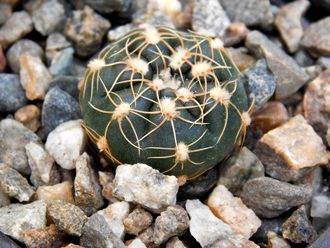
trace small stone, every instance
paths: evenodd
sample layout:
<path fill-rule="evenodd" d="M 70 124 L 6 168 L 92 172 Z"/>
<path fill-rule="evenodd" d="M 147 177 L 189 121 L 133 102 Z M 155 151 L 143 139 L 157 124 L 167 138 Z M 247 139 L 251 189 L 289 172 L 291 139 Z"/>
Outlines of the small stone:
<path fill-rule="evenodd" d="M 64 49 L 71 47 L 71 43 L 67 41 L 67 40 L 63 34 L 56 32 L 49 35 L 46 42 L 46 57 L 48 61 L 52 61 L 58 52 Z"/>
<path fill-rule="evenodd" d="M 302 48 L 301 47 L 293 56 L 298 65 L 304 67 L 311 66 L 315 64 L 315 62 L 313 58 L 309 55 L 307 51 L 306 51 Z"/>
<path fill-rule="evenodd" d="M 36 132 L 39 128 L 41 124 L 40 121 L 40 110 L 36 105 L 30 104 L 31 105 L 27 105 L 19 109 L 15 112 L 15 120 L 21 123 L 26 127 L 30 129 L 31 131 Z"/>
<path fill-rule="evenodd" d="M 213 37 L 219 37 L 223 35 L 226 29 L 230 25 L 230 21 L 226 13 L 223 9 L 218 0 L 201 0 L 199 1 L 195 1 L 195 5 L 193 10 L 192 19 L 192 24 L 193 30 L 199 33 Z"/>
<path fill-rule="evenodd" d="M 155 248 L 159 247 L 154 243 L 153 237 L 154 229 L 154 225 L 152 225 L 149 227 L 140 234 L 137 238 L 141 240 L 148 248 Z"/>
<path fill-rule="evenodd" d="M 46 204 L 42 201 L 35 201 L 31 203 L 23 205 L 24 204 L 13 204 L 0 208 L 0 231 L 10 236 L 19 241 L 23 242 L 24 238 L 24 231 L 29 230 L 35 228 L 46 228 Z"/>
<path fill-rule="evenodd" d="M 166 248 L 187 248 L 187 247 L 178 237 L 174 237 L 170 239 L 166 244 Z"/>
<path fill-rule="evenodd" d="M 112 193 L 114 186 L 113 182 L 114 178 L 114 174 L 111 172 L 102 172 L 100 171 L 98 172 L 100 185 L 102 186 L 102 196 L 107 200 L 112 203 L 117 202 L 118 200 L 118 199 L 114 197 Z"/>
<path fill-rule="evenodd" d="M 10 5 L 6 3 L 0 3 L 0 25 L 2 25 L 9 19 L 12 14 L 12 9 Z"/>
<path fill-rule="evenodd" d="M 152 211 L 158 213 L 170 206 L 176 204 L 176 194 L 177 194 L 179 185 L 176 177 L 165 175 L 154 169 L 144 164 L 137 164 L 131 165 L 125 164 L 117 167 L 114 182 L 115 186 L 113 192 L 114 196 L 125 200 L 125 201 L 138 203 Z"/>
<path fill-rule="evenodd" d="M 214 168 L 205 173 L 193 180 L 190 180 L 185 184 L 179 188 L 178 197 L 179 200 L 182 201 L 188 199 L 202 198 L 207 196 L 212 189 L 216 184 L 218 179 L 218 173 L 217 169 Z"/>
<path fill-rule="evenodd" d="M 322 71 L 323 70 L 321 65 L 311 65 L 313 66 L 308 66 L 303 68 L 303 69 L 308 76 L 308 81 L 312 80 L 319 76 L 319 75 Z"/>
<path fill-rule="evenodd" d="M 70 170 L 75 168 L 75 162 L 85 149 L 86 139 L 87 141 L 86 134 L 81 126 L 82 120 L 74 120 L 63 123 L 50 133 L 48 136 L 45 146 L 46 149 L 49 153 L 55 160 L 57 164 L 61 166 L 62 168 Z"/>
<path fill-rule="evenodd" d="M 59 200 L 55 200 L 48 204 L 47 212 L 49 216 L 53 221 L 58 230 L 63 231 L 69 235 L 80 236 L 84 225 L 87 220 L 87 217 L 82 210 L 78 207 L 70 203 L 63 201 Z"/>
<path fill-rule="evenodd" d="M 0 73 L 4 72 L 6 68 L 7 64 L 7 62 L 6 55 L 5 57 L 1 44 L 0 47 Z M 1 5 L 0 3 L 0 7 L 1 9 Z"/>
<path fill-rule="evenodd" d="M 39 186 L 36 192 L 37 199 L 42 200 L 46 203 L 50 203 L 55 200 L 61 200 L 70 203 L 74 203 L 73 195 L 72 191 L 73 187 L 72 183 L 68 181 L 64 181 L 64 182 L 50 186 Z"/>
<path fill-rule="evenodd" d="M 10 68 L 16 73 L 19 73 L 21 66 L 20 61 L 20 57 L 24 54 L 28 54 L 34 57 L 38 57 L 42 59 L 44 54 L 43 49 L 35 42 L 31 40 L 27 39 L 22 39 L 20 40 L 19 40 L 10 47 L 6 55 L 9 63 Z"/>
<path fill-rule="evenodd" d="M 283 228 L 282 233 L 284 238 L 289 240 L 294 243 L 310 243 L 317 238 L 317 234 L 309 220 L 307 215 L 306 212 L 305 206 L 303 205 L 293 212 L 293 214 L 283 223 L 282 228 Z"/>
<path fill-rule="evenodd" d="M 329 69 L 330 67 L 330 57 L 326 57 L 325 56 L 318 58 L 317 63 L 317 64 L 321 65 L 323 69 Z"/>
<path fill-rule="evenodd" d="M 228 47 L 236 45 L 244 41 L 249 31 L 245 24 L 241 22 L 236 22 L 230 24 L 225 31 L 224 36 L 223 34 L 222 39 L 223 41 L 225 46 Z"/>
<path fill-rule="evenodd" d="M 11 239 L 6 235 L 1 232 L 0 233 L 0 244 L 5 248 L 21 248 L 21 246 L 19 246 Z"/>
<path fill-rule="evenodd" d="M 50 73 L 54 76 L 67 75 L 68 75 L 71 73 L 73 62 L 73 56 L 74 52 L 73 48 L 69 47 L 70 48 L 67 48 L 57 52 L 54 56 L 49 68 Z"/>
<path fill-rule="evenodd" d="M 258 31 L 251 31 L 247 36 L 245 43 L 246 47 L 257 57 L 260 58 L 264 57 L 266 59 L 268 67 L 272 72 L 276 79 L 277 84 L 275 93 L 276 99 L 284 99 L 290 96 L 295 93 L 298 89 L 304 85 L 307 79 L 307 75 L 298 65 L 293 58 L 289 56 L 280 48 L 271 41 L 263 34 Z"/>
<path fill-rule="evenodd" d="M 73 17 L 67 20 L 65 28 L 65 34 L 74 44 L 75 48 L 75 52 L 80 56 L 87 56 L 91 55 L 96 52 L 99 48 L 101 44 L 103 36 L 110 27 L 110 22 L 94 12 L 89 6 L 85 6 L 83 10 L 79 10 L 73 11 Z"/>
<path fill-rule="evenodd" d="M 270 231 L 267 235 L 268 237 L 268 248 L 289 248 L 291 247 L 289 243 L 281 237 L 275 233 Z"/>
<path fill-rule="evenodd" d="M 176 205 L 177 206 L 170 206 L 157 217 L 155 221 L 154 228 L 153 238 L 155 245 L 159 245 L 167 241 L 171 237 L 183 234 L 189 227 L 189 217 L 185 209 L 180 206 Z"/>
<path fill-rule="evenodd" d="M 18 109 L 27 104 L 27 99 L 25 95 L 25 92 L 20 82 L 19 76 L 15 74 L 0 73 L 0 112 L 10 113 L 14 112 Z"/>
<path fill-rule="evenodd" d="M 234 197 L 226 187 L 222 185 L 218 185 L 212 192 L 207 200 L 207 204 L 215 216 L 216 216 L 231 227 L 235 232 L 243 236 L 248 240 L 257 230 L 260 227 L 261 223 L 260 219 L 257 217 L 253 211 L 245 206 L 240 198 Z"/>
<path fill-rule="evenodd" d="M 65 10 L 62 4 L 61 4 L 56 0 L 51 0 L 43 3 L 38 9 L 33 12 L 32 16 L 32 20 L 34 24 L 35 29 L 44 36 L 46 36 L 55 31 L 61 30 L 62 29 L 65 22 Z"/>
<path fill-rule="evenodd" d="M 301 43 L 309 52 L 313 57 L 325 56 L 329 56 L 330 54 L 330 45 L 329 47 L 330 39 L 330 34 L 328 31 L 330 28 L 330 17 L 326 17 L 316 22 L 311 24 L 304 32 L 304 35 L 302 40 Z"/>
<path fill-rule="evenodd" d="M 304 115 L 309 124 L 311 124 L 317 133 L 325 140 L 327 129 L 328 131 L 330 120 L 330 68 L 329 68 L 308 84 L 304 97 L 303 101 Z"/>
<path fill-rule="evenodd" d="M 322 195 L 317 195 L 312 198 L 312 204 L 310 213 L 311 217 L 315 218 L 329 218 L 330 216 L 330 196 L 325 194 L 320 194 Z"/>
<path fill-rule="evenodd" d="M 244 76 L 246 80 L 246 86 L 249 98 L 251 102 L 254 101 L 254 107 L 257 111 L 259 109 L 271 98 L 275 91 L 276 85 L 276 80 L 272 72 L 268 69 L 267 64 L 265 59 L 261 59 L 256 62 L 253 66 L 244 72 Z"/>
<path fill-rule="evenodd" d="M 40 138 L 29 129 L 25 127 L 20 123 L 14 120 L 10 119 L 5 119 L 0 122 L 0 162 L 4 163 L 18 171 L 24 175 L 29 175 L 31 171 L 29 166 L 27 157 L 25 151 L 25 145 L 31 142 L 41 143 Z"/>
<path fill-rule="evenodd" d="M 92 168 L 90 158 L 87 153 L 84 153 L 76 159 L 75 164 L 76 172 L 76 176 L 74 182 L 74 196 L 76 205 L 80 207 L 87 215 L 91 215 L 103 206 L 104 202 L 102 197 L 102 193 L 101 187 L 98 181 L 97 175 L 94 169 Z"/>
<path fill-rule="evenodd" d="M 8 195 L 6 194 L 2 188 L 1 186 L 0 189 L 0 208 L 6 206 L 10 204 L 10 199 Z"/>
<path fill-rule="evenodd" d="M 150 226 L 153 220 L 153 218 L 151 214 L 147 211 L 140 207 L 137 207 L 124 219 L 123 223 L 125 227 L 125 231 L 130 234 L 137 235 L 146 229 Z"/>
<path fill-rule="evenodd" d="M 135 239 L 126 247 L 129 248 L 147 248 L 147 246 L 145 246 L 145 244 L 139 239 Z"/>
<path fill-rule="evenodd" d="M 262 223 L 258 230 L 257 231 L 253 236 L 253 240 L 258 243 L 267 243 L 269 239 L 268 234 L 271 232 L 278 234 L 276 235 L 281 235 L 282 227 L 282 225 L 286 220 L 288 216 L 284 214 L 276 218 L 268 219 L 261 219 Z"/>
<path fill-rule="evenodd" d="M 238 0 L 220 0 L 220 4 L 222 5 L 232 22 L 242 22 L 249 26 L 259 26 L 267 28 L 272 24 L 274 18 L 271 9 L 270 0 L 246 0 L 242 1 Z"/>
<path fill-rule="evenodd" d="M 38 186 L 49 183 L 51 179 L 51 174 L 53 169 L 56 168 L 54 164 L 55 161 L 43 147 L 43 146 L 37 143 L 31 142 L 25 146 L 25 147 L 28 160 L 31 171 L 30 179 L 33 185 Z"/>
<path fill-rule="evenodd" d="M 27 12 L 23 11 L 17 11 L 19 12 L 14 12 L 5 23 L 1 26 L 0 31 L 0 45 L 5 49 L 10 45 L 32 31 L 33 27 L 31 18 Z"/>
<path fill-rule="evenodd" d="M 80 80 L 80 78 L 75 76 L 60 76 L 56 77 L 51 81 L 49 89 L 51 89 L 57 87 L 66 92 L 78 101 L 79 97 L 79 91 L 78 84 Z"/>
<path fill-rule="evenodd" d="M 34 57 L 28 54 L 21 55 L 19 60 L 21 65 L 20 71 L 20 75 L 21 83 L 23 87 L 26 91 L 26 95 L 29 100 L 45 99 L 44 98 L 47 90 L 49 86 L 51 80 L 51 76 L 48 70 L 40 59 L 39 57 Z"/>
<path fill-rule="evenodd" d="M 134 25 L 133 25 L 130 23 L 124 25 L 116 27 L 113 29 L 109 30 L 107 37 L 110 42 L 113 42 L 118 40 L 127 33 L 134 29 Z"/>
<path fill-rule="evenodd" d="M 271 130 L 278 127 L 283 124 L 289 120 L 289 115 L 287 110 L 283 103 L 282 103 L 278 101 L 269 101 L 261 108 L 257 111 L 252 114 L 252 122 L 251 124 L 252 128 L 260 130 L 264 133 L 266 133 Z"/>
<path fill-rule="evenodd" d="M 20 174 L 15 170 L 11 168 L 8 165 L 0 163 L 0 186 L 4 191 L 4 192 L 10 196 L 15 198 L 21 202 L 25 201 L 29 201 L 32 196 L 34 192 L 33 188 L 29 185 L 28 181 Z"/>
<path fill-rule="evenodd" d="M 42 122 L 42 130 L 43 136 L 47 137 L 48 134 L 61 124 L 73 120 L 79 119 L 81 117 L 79 104 L 76 99 L 75 99 L 70 95 L 66 92 L 57 87 L 54 87 L 49 90 L 46 95 L 45 99 L 43 103 L 41 120 Z"/>
<path fill-rule="evenodd" d="M 235 233 L 231 227 L 223 222 L 215 216 L 213 214 L 209 208 L 198 200 L 188 200 L 186 204 L 186 208 L 190 216 L 190 227 L 189 227 L 191 235 L 198 241 L 203 248 L 210 247 L 232 248 L 251 247 L 258 247 L 257 245 L 250 241 L 246 239 L 241 235 Z"/>
<path fill-rule="evenodd" d="M 52 247 L 59 247 L 64 243 L 63 241 L 63 237 L 64 235 L 57 230 L 55 226 L 56 225 L 51 224 L 50 226 L 43 228 L 35 229 L 31 229 L 24 231 L 23 236 L 24 243 L 27 247 L 31 248 Z"/>
<path fill-rule="evenodd" d="M 232 156 L 219 167 L 219 178 L 217 184 L 220 185 L 224 185 L 230 192 L 236 196 L 239 196 L 245 183 L 250 179 L 264 176 L 264 168 L 262 164 L 256 155 L 247 148 L 246 147 L 242 147 L 238 154 Z"/>
<path fill-rule="evenodd" d="M 231 48 L 227 48 L 227 50 L 230 56 L 235 64 L 241 72 L 253 66 L 254 63 L 255 65 L 256 60 L 251 56 L 247 54 L 247 52 L 242 49 L 238 48 L 234 48 L 230 47 Z"/>
<path fill-rule="evenodd" d="M 313 129 L 301 115 L 297 115 L 281 126 L 266 133 L 258 142 L 255 151 L 257 155 L 265 167 L 266 173 L 277 179 L 284 181 L 295 181 L 302 177 L 305 173 L 309 171 L 307 168 L 319 165 L 327 164 L 328 160 L 328 154 L 321 138 L 317 135 Z"/>
<path fill-rule="evenodd" d="M 80 239 L 80 243 L 83 247 L 88 248 L 106 248 L 110 247 L 117 248 L 124 248 L 126 247 L 120 238 L 115 235 L 111 226 L 105 216 L 98 213 L 96 213 L 89 217 L 83 228 L 82 235 Z"/>
<path fill-rule="evenodd" d="M 292 2 L 282 6 L 276 16 L 275 21 L 275 25 L 280 33 L 281 37 L 283 40 L 286 46 L 291 53 L 298 51 L 300 41 L 303 36 L 303 29 L 301 19 L 304 14 L 310 6 L 310 2 L 307 0 L 298 0 L 293 2 Z"/>
<path fill-rule="evenodd" d="M 244 186 L 241 196 L 243 203 L 253 210 L 259 217 L 272 218 L 278 216 L 292 207 L 298 206 L 307 202 L 310 201 L 312 194 L 312 188 L 304 186 L 299 186 L 280 181 L 267 177 L 260 177 L 249 180 Z"/>

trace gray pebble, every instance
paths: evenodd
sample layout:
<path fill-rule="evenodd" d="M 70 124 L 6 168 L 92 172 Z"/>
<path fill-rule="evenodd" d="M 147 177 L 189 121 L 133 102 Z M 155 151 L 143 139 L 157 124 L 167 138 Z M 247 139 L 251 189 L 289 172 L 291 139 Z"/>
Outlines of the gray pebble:
<path fill-rule="evenodd" d="M 49 90 L 53 88 L 57 87 L 69 94 L 73 97 L 78 101 L 79 94 L 79 90 L 78 86 L 80 78 L 73 76 L 57 76 L 59 77 L 55 77 L 51 82 L 49 88 Z"/>
<path fill-rule="evenodd" d="M 71 73 L 73 61 L 73 56 L 74 52 L 73 48 L 69 47 L 57 52 L 54 56 L 51 62 L 49 69 L 50 72 L 53 76 L 68 75 Z"/>
<path fill-rule="evenodd" d="M 12 14 L 12 10 L 11 6 L 5 3 L 0 3 L 0 25 L 4 24 L 9 18 Z"/>

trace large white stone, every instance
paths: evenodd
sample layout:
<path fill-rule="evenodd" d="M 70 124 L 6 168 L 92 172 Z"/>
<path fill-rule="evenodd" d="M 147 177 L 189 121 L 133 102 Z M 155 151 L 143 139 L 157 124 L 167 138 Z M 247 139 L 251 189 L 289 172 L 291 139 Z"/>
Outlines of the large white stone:
<path fill-rule="evenodd" d="M 61 124 L 48 135 L 45 147 L 49 153 L 62 168 L 71 170 L 75 168 L 75 162 L 85 149 L 86 140 L 86 136 L 84 131 L 81 126 L 82 120 L 73 120 Z"/>
<path fill-rule="evenodd" d="M 125 200 L 125 201 L 137 203 L 154 212 L 159 213 L 167 207 L 176 204 L 176 196 L 179 186 L 176 176 L 167 176 L 152 168 L 144 164 L 137 164 L 131 165 L 125 164 L 117 167 L 114 182 L 114 187 L 113 194 L 117 197 Z"/>
<path fill-rule="evenodd" d="M 199 242 L 202 247 L 210 247 L 233 248 L 243 248 L 241 247 L 249 248 L 260 247 L 252 242 L 244 238 L 242 235 L 236 234 L 234 230 L 228 225 L 215 216 L 207 206 L 200 202 L 200 200 L 187 200 L 186 205 L 186 209 L 190 216 L 190 232 L 193 237 Z"/>
<path fill-rule="evenodd" d="M 214 214 L 224 222 L 231 226 L 237 233 L 242 235 L 246 238 L 249 239 L 257 230 L 260 227 L 261 223 L 260 219 L 258 218 L 252 210 L 246 207 L 240 198 L 234 197 L 231 193 L 226 187 L 222 185 L 218 185 L 211 193 L 208 199 L 207 204 Z"/>

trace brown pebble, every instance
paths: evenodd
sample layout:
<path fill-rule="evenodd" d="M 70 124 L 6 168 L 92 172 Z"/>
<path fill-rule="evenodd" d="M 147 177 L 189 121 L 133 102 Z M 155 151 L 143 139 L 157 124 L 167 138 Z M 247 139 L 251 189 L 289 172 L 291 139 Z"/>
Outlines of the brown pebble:
<path fill-rule="evenodd" d="M 20 122 L 25 126 L 34 132 L 36 132 L 39 128 L 41 124 L 40 121 L 40 110 L 37 106 L 30 104 L 32 105 L 27 105 L 17 110 L 15 114 L 15 120 L 19 121 Z"/>
<path fill-rule="evenodd" d="M 240 22 L 235 22 L 237 23 L 231 23 L 226 30 L 224 35 L 223 37 L 223 41 L 226 47 L 227 46 L 232 46 L 237 44 L 243 41 L 246 37 L 249 30 L 248 29 L 244 23 Z"/>
<path fill-rule="evenodd" d="M 249 68 L 254 64 L 255 64 L 256 60 L 250 55 L 241 51 L 240 49 L 232 48 L 228 48 L 227 51 L 230 56 L 234 62 L 235 64 L 241 72 Z"/>
<path fill-rule="evenodd" d="M 40 200 L 42 200 L 47 203 L 51 203 L 54 200 L 62 200 L 70 203 L 74 203 L 72 190 L 73 186 L 71 182 L 66 181 L 61 183 L 50 186 L 39 186 L 36 192 L 37 198 Z"/>

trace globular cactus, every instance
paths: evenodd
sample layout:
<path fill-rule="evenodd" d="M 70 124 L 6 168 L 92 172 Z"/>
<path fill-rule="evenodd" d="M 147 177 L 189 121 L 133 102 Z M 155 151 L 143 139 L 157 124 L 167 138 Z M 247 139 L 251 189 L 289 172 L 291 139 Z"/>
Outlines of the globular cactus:
<path fill-rule="evenodd" d="M 242 84 L 238 81 L 239 71 L 221 46 L 220 40 L 192 33 L 186 33 L 163 27 L 149 27 L 132 31 L 100 52 L 97 58 L 90 61 L 81 90 L 80 100 L 84 121 L 84 126 L 92 142 L 100 153 L 115 164 L 128 163 L 133 164 L 139 162 L 145 163 L 164 173 L 179 176 L 184 176 L 189 179 L 194 178 L 213 167 L 228 156 L 244 137 L 249 121 L 247 97 Z"/>

